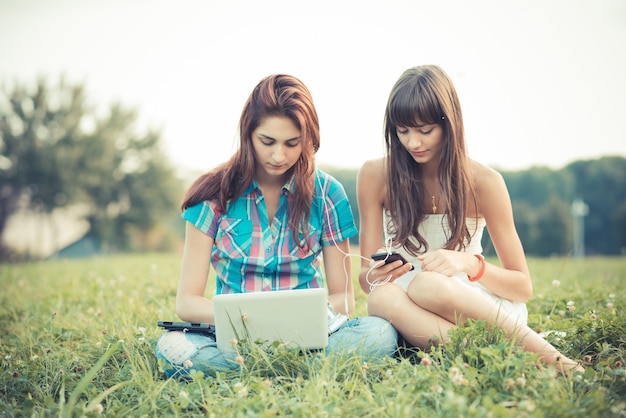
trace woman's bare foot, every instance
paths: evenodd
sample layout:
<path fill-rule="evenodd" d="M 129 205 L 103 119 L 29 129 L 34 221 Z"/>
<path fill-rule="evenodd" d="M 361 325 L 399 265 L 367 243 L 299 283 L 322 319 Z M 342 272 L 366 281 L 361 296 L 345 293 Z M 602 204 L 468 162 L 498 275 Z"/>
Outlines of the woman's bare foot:
<path fill-rule="evenodd" d="M 556 359 L 553 363 L 556 368 L 559 372 L 561 374 L 565 376 L 572 375 L 579 373 L 584 373 L 585 370 L 580 363 L 569 358 L 561 355 L 556 357 Z"/>

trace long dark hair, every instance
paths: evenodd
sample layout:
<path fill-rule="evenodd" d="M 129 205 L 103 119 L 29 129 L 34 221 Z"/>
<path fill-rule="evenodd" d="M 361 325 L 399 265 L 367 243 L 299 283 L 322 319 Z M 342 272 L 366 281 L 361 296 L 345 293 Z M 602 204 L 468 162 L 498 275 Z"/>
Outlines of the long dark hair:
<path fill-rule="evenodd" d="M 411 68 L 404 72 L 393 87 L 389 97 L 385 113 L 384 130 L 387 155 L 387 166 L 388 184 L 387 193 L 388 209 L 393 224 L 388 226 L 395 234 L 395 244 L 402 245 L 410 254 L 417 255 L 428 250 L 428 244 L 419 231 L 419 226 L 426 216 L 423 203 L 428 196 L 423 182 L 421 165 L 415 161 L 402 145 L 397 135 L 397 127 L 418 127 L 418 120 L 422 124 L 437 124 L 442 127 L 444 139 L 439 165 L 438 177 L 445 209 L 445 213 L 450 232 L 445 248 L 450 249 L 463 249 L 469 243 L 471 236 L 466 224 L 469 203 L 476 207 L 476 198 L 470 171 L 470 163 L 465 142 L 462 114 L 459 100 L 452 81 L 442 69 L 433 65 L 425 65 Z M 411 241 L 410 236 L 417 240 L 418 245 Z"/>
<path fill-rule="evenodd" d="M 302 152 L 299 159 L 289 173 L 294 175 L 296 184 L 294 198 L 289 199 L 289 225 L 292 230 L 294 241 L 299 242 L 298 234 L 301 230 L 308 239 L 308 218 L 310 214 L 314 185 L 314 156 L 320 145 L 319 121 L 312 97 L 307 87 L 298 79 L 290 75 L 276 74 L 262 79 L 253 90 L 245 104 L 239 121 L 239 148 L 229 161 L 202 175 L 195 181 L 185 194 L 182 205 L 183 210 L 205 200 L 216 201 L 223 213 L 231 201 L 241 196 L 254 178 L 256 166 L 252 141 L 252 132 L 267 118 L 273 116 L 288 117 L 301 132 L 302 142 Z"/>

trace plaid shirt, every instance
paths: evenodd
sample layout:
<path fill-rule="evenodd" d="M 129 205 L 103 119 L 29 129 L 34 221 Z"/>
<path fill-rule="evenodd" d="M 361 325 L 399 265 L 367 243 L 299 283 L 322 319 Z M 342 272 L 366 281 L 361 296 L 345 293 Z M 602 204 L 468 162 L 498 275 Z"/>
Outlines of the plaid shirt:
<path fill-rule="evenodd" d="M 214 239 L 211 262 L 216 272 L 216 293 L 235 293 L 324 287 L 320 262 L 322 247 L 333 245 L 354 236 L 357 232 L 351 208 L 343 187 L 336 179 L 320 170 L 315 171 L 315 188 L 309 220 L 309 248 L 300 248 L 294 240 L 288 222 L 288 201 L 295 188 L 295 178 L 291 178 L 282 188 L 277 212 L 270 225 L 263 195 L 255 180 L 239 198 L 229 204 L 226 213 L 219 213 L 214 202 L 203 201 L 187 209 L 182 214 L 183 218 Z M 300 241 L 304 243 L 304 235 L 300 233 Z"/>

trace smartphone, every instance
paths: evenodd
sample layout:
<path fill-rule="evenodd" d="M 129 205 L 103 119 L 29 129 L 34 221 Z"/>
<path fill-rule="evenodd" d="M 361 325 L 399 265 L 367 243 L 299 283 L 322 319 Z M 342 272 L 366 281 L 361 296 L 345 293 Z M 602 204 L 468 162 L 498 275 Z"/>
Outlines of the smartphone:
<path fill-rule="evenodd" d="M 211 324 L 205 323 L 199 323 L 179 321 L 165 321 L 159 320 L 157 323 L 158 326 L 165 329 L 165 330 L 190 332 L 207 334 L 208 335 L 215 335 L 215 326 Z"/>
<path fill-rule="evenodd" d="M 395 261 L 400 260 L 402 261 L 402 265 L 403 265 L 409 262 L 400 254 L 396 252 L 386 253 L 380 253 L 372 254 L 371 258 L 376 261 L 382 260 L 386 259 L 385 264 L 388 264 Z M 413 270 L 415 266 L 411 265 L 411 270 Z"/>

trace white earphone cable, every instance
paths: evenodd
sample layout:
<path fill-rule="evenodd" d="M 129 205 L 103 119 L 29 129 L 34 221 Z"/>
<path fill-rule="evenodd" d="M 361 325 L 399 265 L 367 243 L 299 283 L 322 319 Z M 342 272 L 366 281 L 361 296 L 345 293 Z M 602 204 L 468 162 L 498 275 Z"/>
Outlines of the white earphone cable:
<path fill-rule="evenodd" d="M 323 211 L 330 234 L 330 237 L 334 245 L 344 256 L 343 266 L 345 279 L 344 306 L 346 314 L 349 312 L 348 307 L 348 286 L 351 279 L 349 276 L 346 265 L 346 258 L 357 257 L 371 262 L 372 260 L 359 254 L 355 254 L 347 253 L 340 248 L 335 238 L 330 218 L 329 210 L 326 199 L 327 195 L 327 189 L 321 183 L 320 179 L 316 176 L 318 184 L 320 188 L 324 206 Z M 365 278 L 370 287 L 370 291 L 377 287 L 390 281 L 391 275 L 387 276 L 383 281 L 375 280 L 374 282 L 370 282 L 369 277 L 370 272 L 376 267 L 372 266 L 367 272 Z M 392 240 L 388 238 L 385 245 L 387 254 L 384 260 L 388 258 L 391 253 Z"/>

